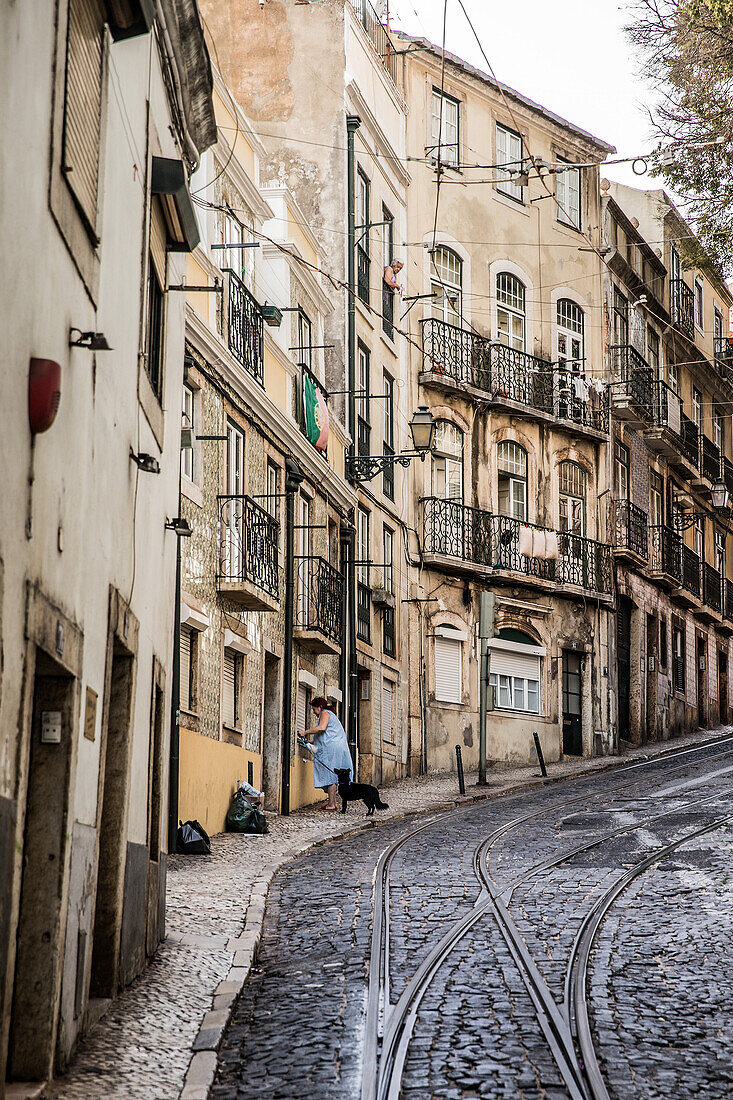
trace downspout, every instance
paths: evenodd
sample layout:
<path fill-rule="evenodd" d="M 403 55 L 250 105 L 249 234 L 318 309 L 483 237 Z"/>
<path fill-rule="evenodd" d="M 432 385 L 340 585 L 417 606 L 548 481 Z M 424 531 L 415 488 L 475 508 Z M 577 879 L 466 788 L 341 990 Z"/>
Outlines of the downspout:
<path fill-rule="evenodd" d="M 356 181 L 355 162 L 355 133 L 362 122 L 358 116 L 348 115 L 346 119 L 347 133 L 347 260 L 348 302 L 347 310 L 348 328 L 348 424 L 351 437 L 351 454 L 355 454 L 356 422 L 355 388 L 356 384 L 356 279 L 355 186 Z M 352 529 L 349 545 L 350 549 L 347 566 L 348 658 L 347 735 L 356 776 L 358 741 L 358 684 L 356 634 L 356 612 L 355 533 Z"/>
<path fill-rule="evenodd" d="M 180 735 L 180 643 L 181 621 L 181 537 L 176 534 L 176 561 L 174 615 L 174 638 L 171 675 L 171 708 L 170 731 L 169 767 L 168 845 L 168 853 L 176 852 L 179 805 Z M 179 449 L 179 478 L 177 515 L 181 516 L 181 462 Z"/>
<path fill-rule="evenodd" d="M 354 548 L 355 544 L 355 528 L 348 520 L 342 519 L 340 524 L 341 552 L 340 564 L 342 575 L 345 579 L 342 603 L 343 613 L 341 635 L 341 651 L 339 663 L 339 678 L 342 695 L 342 719 L 348 714 L 347 703 L 351 698 L 351 685 L 349 679 L 350 657 L 351 619 L 352 595 L 351 582 L 355 571 L 350 567 L 355 558 Z M 349 741 L 349 745 L 356 776 L 356 746 Z"/>
<path fill-rule="evenodd" d="M 291 755 L 293 699 L 292 695 L 293 677 L 293 646 L 295 579 L 294 554 L 295 496 L 305 476 L 297 463 L 289 456 L 286 460 L 285 493 L 286 501 L 285 564 L 285 607 L 283 675 L 283 698 L 281 761 L 281 789 L 280 814 L 287 816 L 290 811 L 290 761 Z"/>

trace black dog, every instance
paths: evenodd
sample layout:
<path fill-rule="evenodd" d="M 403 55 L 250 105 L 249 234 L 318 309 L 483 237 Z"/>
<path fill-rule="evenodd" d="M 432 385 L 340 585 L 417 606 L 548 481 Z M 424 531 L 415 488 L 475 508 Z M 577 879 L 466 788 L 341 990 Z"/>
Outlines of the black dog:
<path fill-rule="evenodd" d="M 378 789 L 374 786 L 366 784 L 349 782 L 349 769 L 335 769 L 339 780 L 338 787 L 338 793 L 342 800 L 342 813 L 346 813 L 346 808 L 349 801 L 361 799 L 367 807 L 367 816 L 372 816 L 375 809 L 388 809 L 388 804 L 382 801 L 379 795 Z"/>

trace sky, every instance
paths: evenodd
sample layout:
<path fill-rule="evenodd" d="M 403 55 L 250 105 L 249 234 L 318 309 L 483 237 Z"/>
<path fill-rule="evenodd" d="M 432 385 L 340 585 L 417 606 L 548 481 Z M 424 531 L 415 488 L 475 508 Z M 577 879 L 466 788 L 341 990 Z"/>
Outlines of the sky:
<path fill-rule="evenodd" d="M 651 149 L 649 118 L 644 106 L 654 102 L 653 92 L 641 75 L 641 60 L 634 56 L 623 28 L 633 18 L 629 4 L 605 0 L 468 0 L 463 1 L 499 80 L 617 148 L 619 156 L 635 156 Z M 442 40 L 443 0 L 389 0 L 390 26 L 428 38 L 439 46 Z M 475 38 L 462 13 L 458 0 L 448 0 L 446 48 L 485 72 L 486 67 Z M 639 187 L 660 186 L 650 175 L 635 176 L 628 164 L 602 169 L 608 178 Z"/>

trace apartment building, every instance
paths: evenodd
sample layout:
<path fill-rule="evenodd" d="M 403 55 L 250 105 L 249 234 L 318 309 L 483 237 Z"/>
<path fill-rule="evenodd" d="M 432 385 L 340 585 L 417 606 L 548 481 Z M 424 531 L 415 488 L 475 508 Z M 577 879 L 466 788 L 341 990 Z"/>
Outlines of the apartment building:
<path fill-rule="evenodd" d="M 316 801 L 312 763 L 296 752 L 295 730 L 313 725 L 309 699 L 322 694 L 342 705 L 345 629 L 342 543 L 356 498 L 344 478 L 346 435 L 336 413 L 326 402 L 324 333 L 334 304 L 318 271 L 323 261 L 321 246 L 289 187 L 260 182 L 266 150 L 219 74 L 214 69 L 214 100 L 219 136 L 194 177 L 201 242 L 189 259 L 187 296 L 186 361 L 182 416 L 181 510 L 193 532 L 182 545 L 180 637 L 180 714 L 179 817 L 199 819 L 209 832 L 221 831 L 237 780 L 247 780 L 265 791 L 266 808 L 283 811 Z"/>
<path fill-rule="evenodd" d="M 730 710 L 730 638 L 733 633 L 733 584 L 730 506 L 733 490 L 730 410 L 733 397 L 733 357 L 729 335 L 730 291 L 713 269 L 684 266 L 686 247 L 694 235 L 664 190 L 640 190 L 603 181 L 603 235 L 607 253 L 606 311 L 612 375 L 613 447 L 613 530 L 617 592 L 616 672 L 619 738 L 638 743 L 728 721 Z"/>
<path fill-rule="evenodd" d="M 354 514 L 348 518 L 355 531 L 355 546 L 344 562 L 347 597 L 347 666 L 344 703 L 348 736 L 363 778 L 380 782 L 406 773 L 411 756 L 407 693 L 409 536 L 406 523 L 406 471 L 389 461 L 393 453 L 409 448 L 408 423 L 414 409 L 407 402 L 407 345 L 399 333 L 400 320 L 393 294 L 384 291 L 383 273 L 397 242 L 405 240 L 407 188 L 410 180 L 405 159 L 406 104 L 397 82 L 397 59 L 389 35 L 367 0 L 331 0 L 314 6 L 289 0 L 277 5 L 206 2 L 201 6 L 216 46 L 222 74 L 265 148 L 261 170 L 266 181 L 287 185 L 321 243 L 324 269 L 332 278 L 328 288 L 334 307 L 323 319 L 325 381 L 329 407 L 345 424 L 351 441 L 346 473 L 356 492 Z"/>
<path fill-rule="evenodd" d="M 422 39 L 398 36 L 403 92 L 408 105 L 407 146 L 411 176 L 405 253 L 412 405 L 429 405 L 436 423 L 433 452 L 428 461 L 413 464 L 410 509 L 416 569 L 410 614 L 415 659 L 410 668 L 410 714 L 420 714 L 422 763 L 433 770 L 451 768 L 457 744 L 471 767 L 477 763 L 479 702 L 478 611 L 481 591 L 495 593 L 494 635 L 489 647 L 494 706 L 487 723 L 488 760 L 526 762 L 534 757 L 533 733 L 538 732 L 546 759 L 615 751 L 615 709 L 609 681 L 614 625 L 613 571 L 604 504 L 609 492 L 609 399 L 603 337 L 603 277 L 598 253 L 600 208 L 597 166 L 581 167 L 604 159 L 611 147 L 462 61 Z"/>
<path fill-rule="evenodd" d="M 59 0 L 54 4 L 4 5 L 0 17 L 0 117 L 6 137 L 0 201 L 4 246 L 17 261 L 1 307 L 5 337 L 4 406 L 7 421 L 0 442 L 4 486 L 0 499 L 0 718 L 2 739 L 0 969 L 2 1080 L 43 1081 L 65 1065 L 79 1037 L 113 997 L 141 971 L 163 934 L 167 832 L 168 757 L 176 540 L 168 522 L 176 517 L 184 321 L 184 299 L 172 289 L 183 280 L 186 253 L 198 240 L 187 178 L 215 134 L 209 62 L 195 3 L 80 0 Z"/>

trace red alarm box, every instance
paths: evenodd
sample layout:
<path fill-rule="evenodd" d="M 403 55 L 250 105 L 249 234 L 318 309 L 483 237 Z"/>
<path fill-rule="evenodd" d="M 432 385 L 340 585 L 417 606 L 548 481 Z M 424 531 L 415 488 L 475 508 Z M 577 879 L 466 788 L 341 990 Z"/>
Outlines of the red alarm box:
<path fill-rule="evenodd" d="M 61 367 L 59 363 L 50 359 L 30 358 L 29 374 L 28 408 L 30 429 L 34 435 L 47 431 L 53 424 L 59 407 L 61 390 Z"/>

